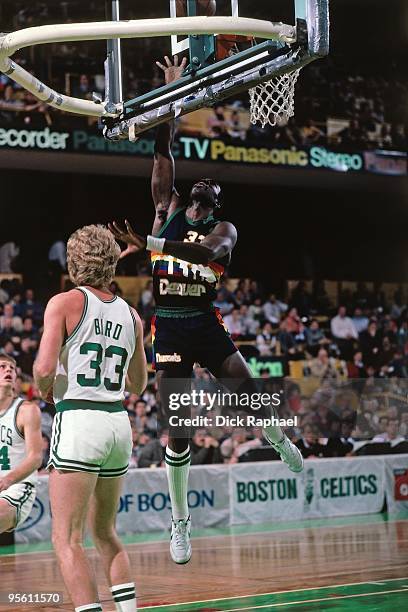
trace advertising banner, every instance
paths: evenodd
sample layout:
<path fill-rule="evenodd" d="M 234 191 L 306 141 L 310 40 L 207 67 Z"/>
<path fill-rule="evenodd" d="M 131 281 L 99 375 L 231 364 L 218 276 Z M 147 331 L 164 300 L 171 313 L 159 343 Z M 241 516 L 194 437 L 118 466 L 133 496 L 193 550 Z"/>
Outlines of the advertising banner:
<path fill-rule="evenodd" d="M 310 459 L 306 461 L 304 471 L 298 475 L 290 472 L 285 464 L 279 461 L 192 467 L 190 471 L 188 501 L 194 527 L 199 528 L 246 524 L 258 524 L 272 521 L 330 517 L 377 513 L 382 510 L 386 494 L 389 512 L 394 513 L 408 509 L 408 455 L 372 456 L 354 458 Z M 117 528 L 120 534 L 140 533 L 169 530 L 171 511 L 165 469 L 153 469 L 133 469 L 127 475 L 118 510 Z M 30 517 L 15 533 L 16 542 L 49 541 L 51 536 L 51 520 L 48 491 L 48 476 L 41 476 L 37 489 L 37 498 Z"/>
<path fill-rule="evenodd" d="M 378 150 L 373 152 L 348 151 L 322 145 L 308 146 L 295 145 L 291 146 L 277 145 L 271 142 L 260 143 L 256 140 L 244 140 L 237 143 L 236 139 L 183 135 L 182 131 L 177 137 L 173 147 L 173 152 L 176 159 L 238 164 L 256 165 L 266 167 L 325 170 L 338 172 L 361 173 L 366 172 L 394 176 L 407 174 L 407 154 L 403 152 L 391 152 Z M 143 137 L 134 142 L 126 141 L 112 142 L 105 140 L 101 133 L 93 128 L 57 130 L 52 127 L 37 129 L 0 127 L 0 149 L 10 149 L 26 151 L 41 151 L 144 157 L 152 158 L 154 153 L 154 141 L 151 136 Z"/>
<path fill-rule="evenodd" d="M 233 498 L 231 523 L 236 524 L 244 523 L 253 524 L 267 522 L 271 520 L 291 520 L 309 518 L 341 516 L 379 512 L 383 506 L 384 494 L 384 463 L 382 457 L 366 457 L 355 459 L 323 459 L 306 461 L 304 471 L 299 474 L 290 473 L 285 465 L 279 462 L 236 465 L 231 468 L 232 492 Z"/>
<path fill-rule="evenodd" d="M 408 455 L 399 455 L 389 456 L 385 458 L 386 492 L 387 508 L 389 513 L 393 514 L 401 512 L 408 512 Z"/>

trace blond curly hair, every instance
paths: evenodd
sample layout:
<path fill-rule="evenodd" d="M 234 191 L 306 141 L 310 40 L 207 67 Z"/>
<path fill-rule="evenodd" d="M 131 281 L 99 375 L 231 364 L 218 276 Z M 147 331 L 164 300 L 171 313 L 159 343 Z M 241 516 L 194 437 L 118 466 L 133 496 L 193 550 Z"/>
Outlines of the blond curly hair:
<path fill-rule="evenodd" d="M 77 230 L 70 237 L 67 244 L 67 263 L 70 280 L 77 286 L 88 285 L 96 288 L 100 288 L 108 286 L 114 277 L 121 250 L 110 231 L 105 227 L 101 225 L 90 225 Z"/>

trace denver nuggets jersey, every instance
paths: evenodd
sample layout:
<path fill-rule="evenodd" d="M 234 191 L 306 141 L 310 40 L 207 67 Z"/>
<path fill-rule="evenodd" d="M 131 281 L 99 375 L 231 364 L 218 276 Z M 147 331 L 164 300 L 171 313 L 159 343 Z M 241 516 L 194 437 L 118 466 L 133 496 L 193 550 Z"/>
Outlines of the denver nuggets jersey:
<path fill-rule="evenodd" d="M 84 310 L 80 321 L 61 349 L 54 387 L 54 401 L 56 406 L 65 400 L 85 400 L 93 402 L 121 402 L 124 397 L 127 370 L 136 345 L 135 319 L 128 304 L 118 296 L 108 301 L 103 301 L 88 289 L 83 287 L 78 287 L 85 297 Z"/>
<path fill-rule="evenodd" d="M 0 416 L 0 477 L 6 476 L 8 471 L 12 470 L 22 463 L 26 456 L 26 452 L 25 443 L 23 435 L 17 428 L 17 415 L 20 407 L 24 400 L 21 398 L 16 398 L 11 404 L 7 411 Z M 34 472 L 23 480 L 35 485 L 37 478 L 37 472 Z"/>
<path fill-rule="evenodd" d="M 156 314 L 163 316 L 190 316 L 196 314 L 205 313 L 213 310 L 212 303 L 216 296 L 216 289 L 218 282 L 230 260 L 230 255 L 204 265 L 194 264 L 169 255 L 152 252 L 151 257 L 153 272 L 154 297 L 156 304 Z M 185 207 L 176 210 L 166 222 L 158 235 L 159 237 L 174 241 L 201 242 L 214 228 L 218 223 L 212 215 L 203 220 L 192 221 L 187 218 Z"/>

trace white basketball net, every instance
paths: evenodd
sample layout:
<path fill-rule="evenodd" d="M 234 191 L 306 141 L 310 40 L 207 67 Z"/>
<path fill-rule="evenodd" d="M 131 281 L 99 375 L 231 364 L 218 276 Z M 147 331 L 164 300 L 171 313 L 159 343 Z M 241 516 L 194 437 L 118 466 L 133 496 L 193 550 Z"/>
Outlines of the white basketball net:
<path fill-rule="evenodd" d="M 279 125 L 285 125 L 294 114 L 294 105 L 295 85 L 301 69 L 297 69 L 292 72 L 275 77 L 271 80 L 257 85 L 253 88 L 249 89 L 250 99 L 250 119 L 252 124 L 260 123 L 263 128 L 268 124 L 272 126 Z"/>

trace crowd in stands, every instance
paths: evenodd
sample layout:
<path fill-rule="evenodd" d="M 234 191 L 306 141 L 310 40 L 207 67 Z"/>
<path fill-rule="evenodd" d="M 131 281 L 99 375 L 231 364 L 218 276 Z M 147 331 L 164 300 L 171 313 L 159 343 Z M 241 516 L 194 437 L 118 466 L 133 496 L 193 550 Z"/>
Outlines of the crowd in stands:
<path fill-rule="evenodd" d="M 381 76 L 375 75 L 371 64 L 356 66 L 355 58 L 351 53 L 348 58 L 334 55 L 309 66 L 303 71 L 296 87 L 295 117 L 286 125 L 262 128 L 256 125 L 250 125 L 248 119 L 248 96 L 242 96 L 238 99 L 216 107 L 203 135 L 226 139 L 233 142 L 252 141 L 288 146 L 328 145 L 360 150 L 379 148 L 402 151 L 407 150 L 407 132 L 408 118 L 406 100 L 408 91 L 403 68 L 395 61 L 388 71 L 386 63 L 381 70 Z M 57 90 L 76 97 L 92 99 L 92 92 L 104 95 L 104 77 L 102 69 L 104 43 L 81 43 L 50 45 L 51 50 L 46 59 L 46 71 L 44 51 L 38 48 L 19 52 L 15 60 Z M 0 126 L 59 127 L 65 126 L 80 127 L 96 123 L 93 119 L 63 114 L 40 102 L 4 75 L 0 74 Z M 126 46 L 123 76 L 127 100 L 163 85 L 163 75 L 154 62 L 163 55 L 163 44 L 157 37 L 135 41 Z M 86 4 L 73 1 L 56 3 L 52 7 L 40 2 L 22 3 L 14 10 L 13 29 L 34 25 L 68 21 L 89 20 L 89 15 L 95 15 L 95 20 L 104 18 L 95 1 Z M 132 17 L 157 17 L 157 13 L 137 10 L 130 6 Z"/>
<path fill-rule="evenodd" d="M 221 283 L 215 304 L 222 314 L 226 326 L 245 357 L 259 362 L 258 376 L 262 385 L 273 385 L 267 362 L 281 361 L 285 377 L 278 383 L 285 390 L 278 416 L 290 418 L 297 415 L 299 423 L 288 431 L 306 457 L 348 456 L 379 452 L 407 452 L 408 432 L 408 307 L 404 300 L 402 290 L 397 290 L 391 303 L 386 300 L 381 288 L 370 290 L 361 282 L 354 292 L 346 290 L 339 295 L 339 304 L 333 304 L 322 283 L 316 282 L 310 292 L 301 281 L 284 299 L 274 294 L 266 295 L 263 289 L 255 280 L 243 279 L 232 288 L 232 283 L 225 280 Z M 49 449 L 54 407 L 41 400 L 32 378 L 32 368 L 42 331 L 44 308 L 32 288 L 24 288 L 16 280 L 3 280 L 0 284 L 0 351 L 14 357 L 18 366 L 17 393 L 39 403 L 43 417 L 44 467 Z M 125 403 L 132 425 L 134 446 L 131 467 L 162 466 L 168 433 L 162 414 L 152 371 L 147 389 L 141 396 L 133 394 L 127 396 Z M 260 428 L 195 429 L 191 446 L 192 464 L 231 463 L 259 458 L 273 459 L 273 449 L 267 448 Z M 154 307 L 152 283 L 148 281 L 137 305 L 145 327 L 145 344 L 148 361 L 152 358 L 150 322 Z M 210 372 L 196 365 L 192 382 L 198 388 L 209 391 L 214 383 Z M 117 283 L 112 283 L 111 291 L 120 295 L 122 291 Z M 201 406 L 196 414 L 205 413 L 206 406 Z M 221 414 L 226 407 L 217 406 Z"/>

